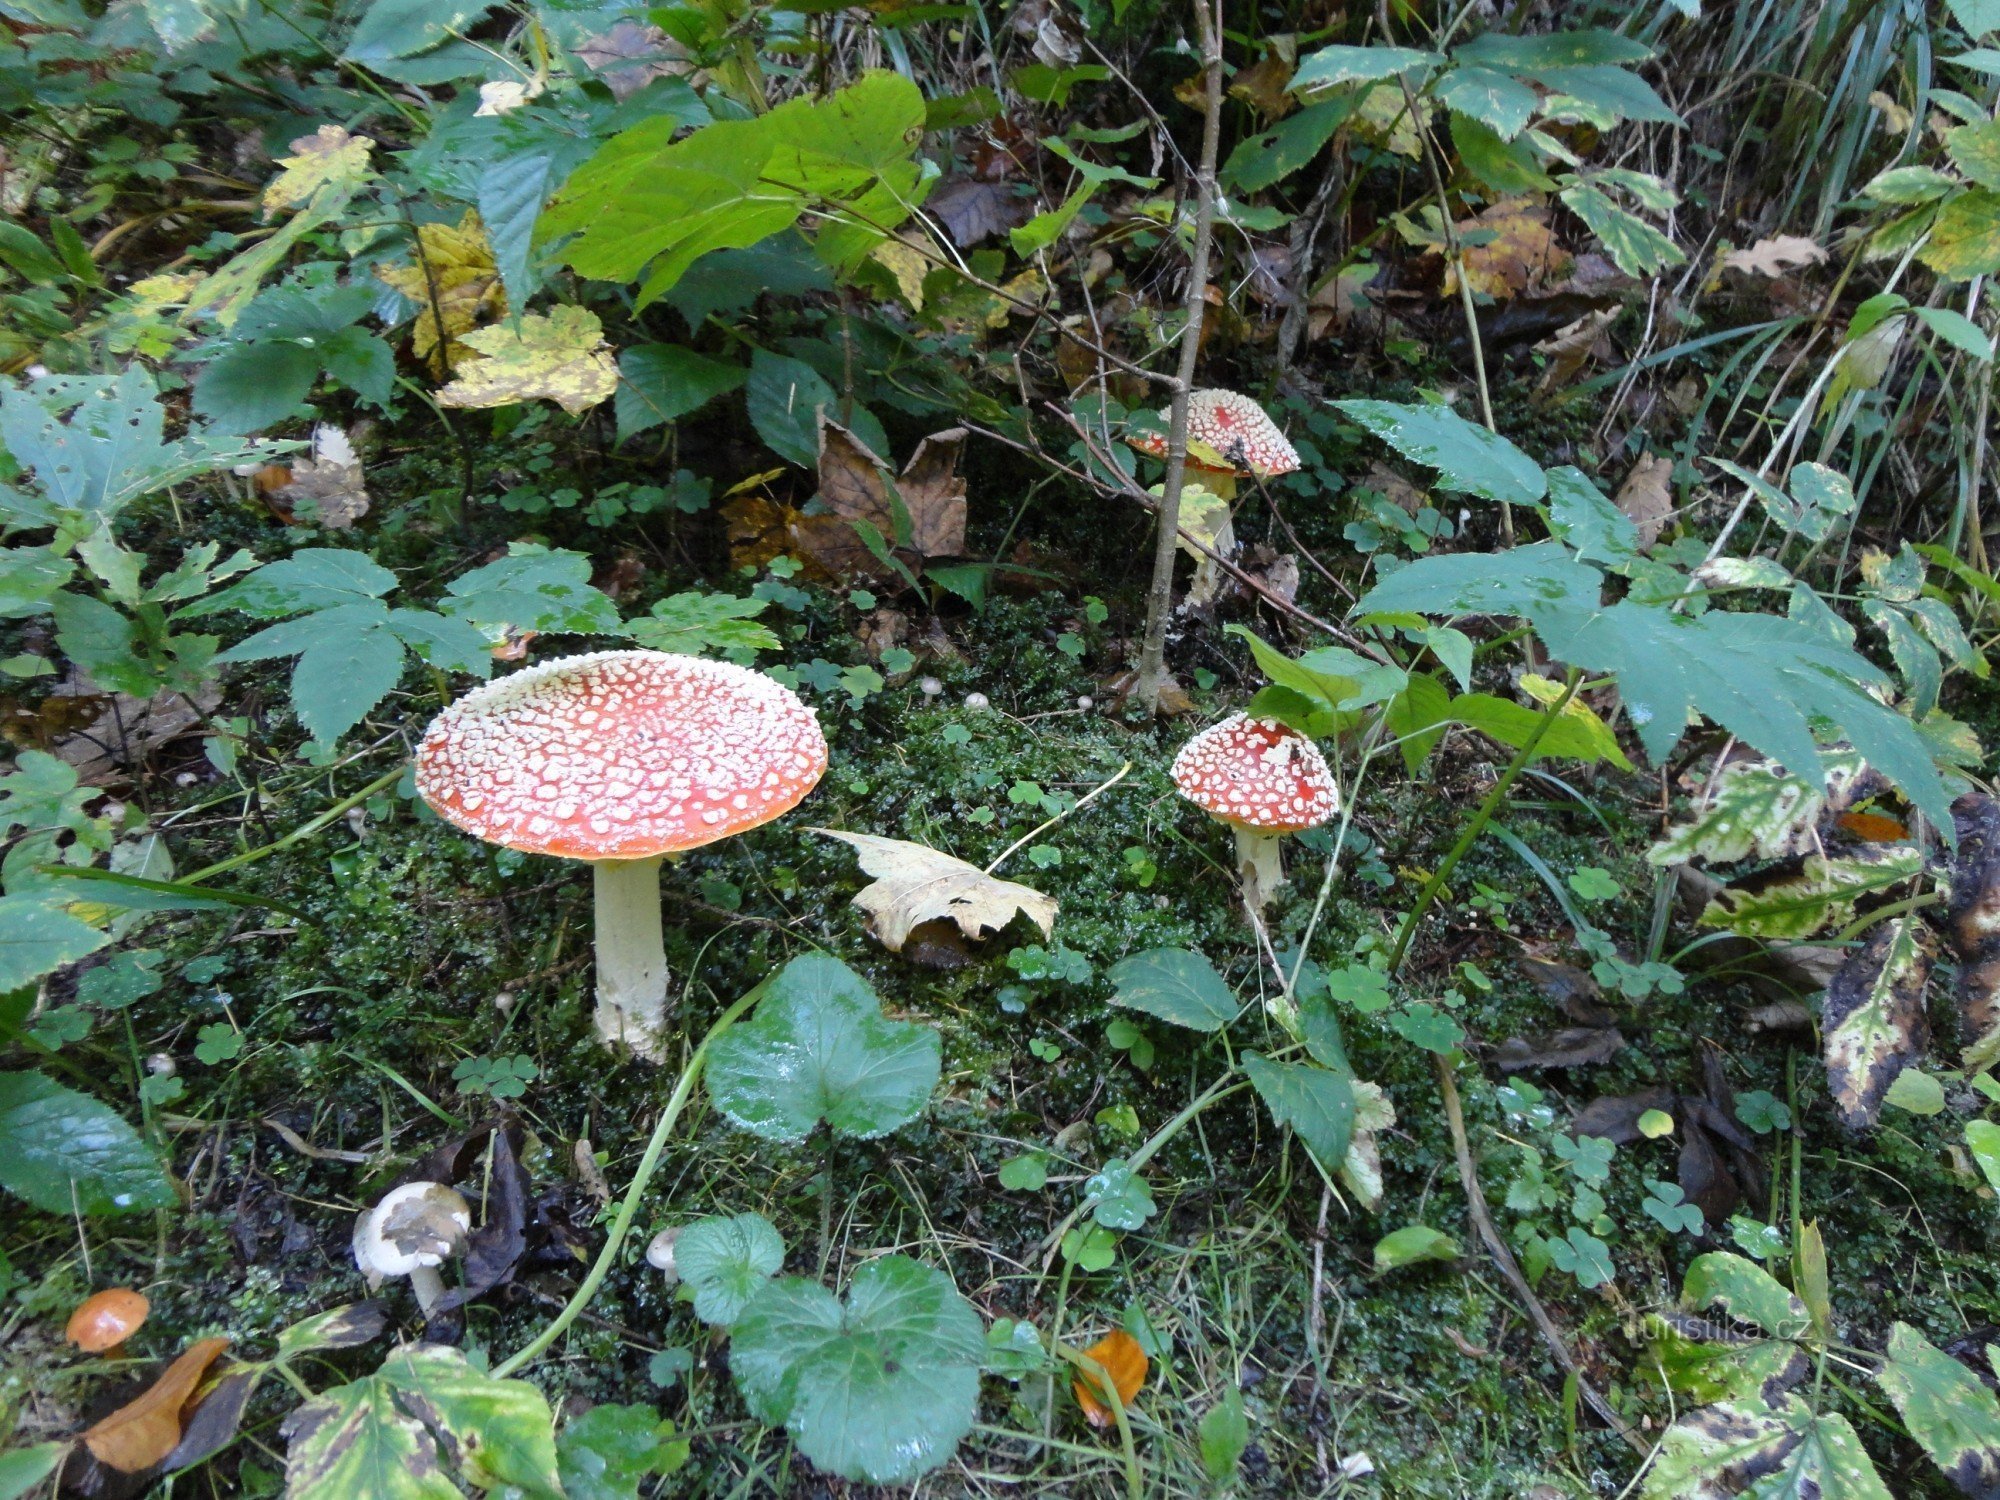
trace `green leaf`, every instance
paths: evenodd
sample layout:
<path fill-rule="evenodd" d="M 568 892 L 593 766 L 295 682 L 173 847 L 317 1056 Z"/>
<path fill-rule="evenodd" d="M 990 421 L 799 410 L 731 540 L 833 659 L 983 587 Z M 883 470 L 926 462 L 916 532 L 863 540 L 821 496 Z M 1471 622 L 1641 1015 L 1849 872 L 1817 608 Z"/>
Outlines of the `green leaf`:
<path fill-rule="evenodd" d="M 1898 1322 L 1892 1326 L 1884 1361 L 1874 1376 L 1895 1405 L 1911 1435 L 1952 1482 L 1965 1494 L 1975 1496 L 2000 1493 L 2000 1399 L 1964 1365 L 1937 1349 L 1909 1324 Z"/>
<path fill-rule="evenodd" d="M 1525 745 L 1547 717 L 1546 712 L 1488 694 L 1465 694 L 1450 700 L 1449 718 L 1487 735 L 1506 746 L 1517 749 Z M 1614 764 L 1625 759 L 1602 720 L 1581 718 L 1564 711 L 1542 734 L 1534 756 L 1576 759 L 1588 764 L 1610 759 Z"/>
<path fill-rule="evenodd" d="M 19 547 L 0 550 L 0 619 L 31 616 L 47 611 L 51 597 L 74 575 L 74 563 L 44 547 Z"/>
<path fill-rule="evenodd" d="M 785 1250 L 783 1238 L 765 1218 L 752 1212 L 728 1217 L 709 1217 L 684 1227 L 674 1241 L 674 1265 L 683 1282 L 695 1292 L 694 1311 L 707 1323 L 724 1326 L 733 1323 L 754 1295 L 782 1268 Z"/>
<path fill-rule="evenodd" d="M 1549 1260 L 1556 1268 L 1574 1276 L 1580 1285 L 1587 1289 L 1605 1285 L 1614 1279 L 1615 1271 L 1608 1248 L 1603 1241 L 1579 1227 L 1571 1225 L 1562 1239 L 1552 1239 L 1546 1243 Z"/>
<path fill-rule="evenodd" d="M 638 1500 L 642 1483 L 652 1474 L 675 1474 L 688 1460 L 689 1444 L 675 1439 L 675 1424 L 649 1405 L 604 1403 L 565 1423 L 556 1443 L 562 1493 L 570 1500 Z"/>
<path fill-rule="evenodd" d="M 746 392 L 750 419 L 758 434 L 773 451 L 791 463 L 810 469 L 817 466 L 819 413 L 838 413 L 839 396 L 811 366 L 790 357 L 772 354 L 760 349 L 753 356 Z"/>
<path fill-rule="evenodd" d="M 714 1043 L 707 1071 L 708 1088 L 719 1109 L 739 1126 L 771 1141 L 801 1141 L 822 1119 L 838 1134 L 864 1139 L 881 1136 L 918 1116 L 939 1079 L 941 1046 L 938 1034 L 929 1027 L 886 1019 L 874 990 L 848 967 L 823 953 L 797 957 L 764 983 L 754 1017 L 728 1031 Z"/>
<path fill-rule="evenodd" d="M 1492 130 L 1502 141 L 1509 141 L 1520 134 L 1534 114 L 1539 101 L 1535 91 L 1505 74 L 1476 66 L 1460 66 L 1445 73 L 1432 88 L 1432 95 L 1454 112 L 1468 116 Z"/>
<path fill-rule="evenodd" d="M 2000 29 L 2000 0 L 1945 0 L 1953 17 L 1970 38 L 1977 40 Z"/>
<path fill-rule="evenodd" d="M 997 1176 L 1001 1186 L 1010 1191 L 1038 1191 L 1046 1185 L 1048 1178 L 1048 1159 L 1039 1153 L 1028 1153 L 1010 1158 L 1001 1164 Z"/>
<path fill-rule="evenodd" d="M 1326 1170 L 1337 1170 L 1346 1157 L 1354 1126 L 1355 1100 L 1352 1079 L 1348 1074 L 1312 1064 L 1274 1061 L 1248 1049 L 1242 1053 L 1242 1068 L 1278 1124 L 1292 1127 Z"/>
<path fill-rule="evenodd" d="M 1157 1206 L 1145 1181 L 1122 1158 L 1113 1158 L 1106 1161 L 1101 1169 L 1086 1180 L 1084 1187 L 1084 1204 L 1090 1208 L 1093 1221 L 1109 1230 L 1122 1231 L 1137 1230 L 1156 1214 Z"/>
<path fill-rule="evenodd" d="M 179 1199 L 152 1150 L 119 1115 L 100 1102 L 35 1072 L 0 1073 L 0 1184 L 40 1210 L 57 1215 L 112 1215 L 176 1207 Z"/>
<path fill-rule="evenodd" d="M 1503 502 L 1532 505 L 1547 493 L 1547 479 L 1539 465 L 1504 438 L 1470 422 L 1445 406 L 1351 399 L 1332 404 L 1405 457 L 1438 470 L 1437 488 Z"/>
<path fill-rule="evenodd" d="M 1286 88 L 1295 93 L 1349 83 L 1374 82 L 1411 74 L 1413 83 L 1445 61 L 1439 53 L 1405 47 L 1335 45 L 1308 54 L 1302 60 Z"/>
<path fill-rule="evenodd" d="M 323 744 L 332 744 L 386 697 L 399 679 L 404 663 L 404 644 L 386 628 L 353 628 L 350 624 L 329 619 L 344 612 L 332 609 L 307 618 L 322 632 L 300 653 L 289 684 L 293 707 L 306 731 Z"/>
<path fill-rule="evenodd" d="M 1955 128 L 1944 133 L 1946 152 L 1960 171 L 1980 187 L 1992 189 L 2000 188 L 2000 121 L 1986 120 L 1978 123 Z"/>
<path fill-rule="evenodd" d="M 1990 361 L 1994 356 L 1993 342 L 1979 327 L 1962 313 L 1946 308 L 1919 308 L 1913 310 L 1915 316 L 1944 342 L 1980 361 Z"/>
<path fill-rule="evenodd" d="M 477 626 L 506 627 L 545 634 L 623 635 L 625 631 L 612 599 L 591 584 L 592 563 L 585 554 L 564 550 L 553 551 L 517 543 L 511 554 L 454 579 L 439 607 L 448 614 Z"/>
<path fill-rule="evenodd" d="M 1462 1027 L 1447 1013 L 1427 1003 L 1414 1003 L 1401 1010 L 1391 1012 L 1387 1018 L 1392 1029 L 1413 1044 L 1440 1055 L 1448 1054 L 1462 1045 L 1465 1039 Z"/>
<path fill-rule="evenodd" d="M 1239 1463 L 1249 1444 L 1250 1429 L 1240 1388 L 1233 1382 L 1225 1387 L 1221 1398 L 1203 1414 L 1196 1431 L 1204 1471 L 1215 1484 L 1223 1484 L 1235 1475 Z"/>
<path fill-rule="evenodd" d="M 769 605 L 764 599 L 689 592 L 670 596 L 655 603 L 649 616 L 631 621 L 628 628 L 636 644 L 656 650 L 696 655 L 711 651 L 733 655 L 778 648 L 780 639 L 766 626 L 753 622 Z"/>
<path fill-rule="evenodd" d="M 1867 845 L 1840 856 L 1804 855 L 1800 860 L 1742 878 L 1718 892 L 1699 917 L 1699 925 L 1728 928 L 1746 936 L 1798 940 L 1852 920 L 1856 901 L 1910 880 L 1923 870 L 1923 852 L 1915 847 Z"/>
<path fill-rule="evenodd" d="M 351 1500 L 359 1495 L 374 1500 L 463 1500 L 463 1492 L 444 1475 L 436 1442 L 417 1419 L 398 1407 L 392 1385 L 380 1376 L 370 1376 L 327 1391 L 291 1412 L 279 1429 L 288 1440 L 285 1493 L 292 1500 Z"/>
<path fill-rule="evenodd" d="M 71 1443 L 50 1441 L 0 1454 L 0 1500 L 17 1500 L 34 1489 L 58 1467 L 71 1450 Z"/>
<path fill-rule="evenodd" d="M 396 576 L 365 553 L 354 549 L 304 548 L 283 559 L 259 568 L 229 587 L 178 614 L 182 620 L 223 610 L 232 610 L 267 620 L 380 598 L 396 586 Z"/>
<path fill-rule="evenodd" d="M 1623 208 L 1601 187 L 1589 181 L 1579 181 L 1561 190 L 1559 197 L 1595 234 L 1620 270 L 1633 277 L 1648 277 L 1668 266 L 1685 263 L 1686 255 L 1667 235 Z"/>
<path fill-rule="evenodd" d="M 35 983 L 39 978 L 104 946 L 110 940 L 107 934 L 50 903 L 45 892 L 0 896 L 0 993 Z"/>
<path fill-rule="evenodd" d="M 1669 1429 L 1645 1481 L 1641 1500 L 1674 1500 L 1693 1495 L 1726 1493 L 1753 1494 L 1760 1500 L 1893 1500 L 1848 1419 L 1834 1413 L 1815 1413 L 1794 1394 L 1774 1409 L 1755 1402 L 1707 1407 L 1688 1416 Z M 1754 1491 L 1742 1488 L 1754 1479 Z"/>
<path fill-rule="evenodd" d="M 618 361 L 621 381 L 616 397 L 617 433 L 620 443 L 636 434 L 680 418 L 745 384 L 749 373 L 743 366 L 713 360 L 678 345 L 655 344 L 631 346 L 620 353 Z"/>
<path fill-rule="evenodd" d="M 1682 1304 L 1694 1312 L 1718 1303 L 1735 1319 L 1755 1325 L 1773 1337 L 1798 1339 L 1810 1325 L 1804 1302 L 1780 1285 L 1770 1274 L 1751 1261 L 1730 1252 L 1713 1252 L 1699 1256 L 1690 1264 L 1683 1282 Z"/>
<path fill-rule="evenodd" d="M 1906 915 L 1878 925 L 1860 947 L 1851 950 L 1828 984 L 1823 1005 L 1824 1054 L 1830 1094 L 1843 1124 L 1854 1131 L 1874 1126 L 1893 1085 L 1909 1074 L 1905 1071 L 1926 1054 L 1929 1042 L 1926 987 L 1936 958 L 1936 945 L 1920 916 Z"/>
<path fill-rule="evenodd" d="M 1137 1010 L 1182 1027 L 1209 1033 L 1219 1031 L 1235 1017 L 1240 1007 L 1232 991 L 1205 957 L 1188 949 L 1158 948 L 1123 959 L 1109 971 L 1114 1004 Z"/>
<path fill-rule="evenodd" d="M 561 1500 L 551 1413 L 544 1395 L 528 1381 L 496 1379 L 473 1367 L 458 1349 L 437 1345 L 400 1346 L 385 1359 L 376 1377 L 394 1386 L 400 1402 L 452 1440 L 452 1450 L 465 1477 L 482 1488 L 514 1485 L 527 1495 Z"/>
<path fill-rule="evenodd" d="M 1570 465 L 1549 470 L 1547 512 L 1551 531 L 1571 548 L 1582 561 L 1612 568 L 1639 557 L 1638 528 L 1585 474 Z"/>
<path fill-rule="evenodd" d="M 1755 856 L 1768 861 L 1793 852 L 1802 831 L 1816 824 L 1826 800 L 1807 779 L 1766 762 L 1736 761 L 1725 767 L 1710 786 L 1705 807 L 1690 821 L 1673 826 L 1647 853 L 1649 863 L 1668 866 L 1699 858 L 1711 864 L 1733 863 Z M 1862 773 L 1863 762 L 1850 751 L 1832 751 L 1822 756 L 1829 774 L 1843 783 Z"/>
<path fill-rule="evenodd" d="M 1574 100 L 1596 115 L 1620 121 L 1682 125 L 1681 117 L 1667 105 L 1642 77 L 1621 67 L 1598 64 L 1586 64 L 1538 70 L 1534 78 L 1559 98 L 1542 101 L 1545 111 L 1554 114 L 1561 107 L 1558 100 Z"/>
<path fill-rule="evenodd" d="M 1654 54 L 1649 46 L 1611 30 L 1586 29 L 1531 36 L 1512 35 L 1498 30 L 1481 35 L 1455 48 L 1454 59 L 1524 74 L 1540 79 L 1546 70 L 1583 66 L 1631 64 L 1649 60 Z"/>
<path fill-rule="evenodd" d="M 447 0 L 442 5 L 429 0 L 373 0 L 349 41 L 344 56 L 350 61 L 371 67 L 424 52 L 451 37 L 461 37 L 494 7 L 495 0 Z"/>
<path fill-rule="evenodd" d="M 753 1415 L 787 1427 L 803 1454 L 819 1467 L 847 1479 L 880 1484 L 904 1483 L 943 1464 L 977 1416 L 979 1373 L 986 1351 L 980 1318 L 943 1273 L 899 1254 L 868 1261 L 853 1274 L 844 1306 L 825 1288 L 797 1277 L 772 1281 L 757 1295 L 732 1330 L 729 1364 Z"/>
<path fill-rule="evenodd" d="M 1921 166 L 1892 167 L 1880 173 L 1862 189 L 1862 196 L 1883 204 L 1905 206 L 1918 205 L 1939 199 L 1959 185 L 1956 179 L 1933 168 Z"/>
<path fill-rule="evenodd" d="M 1221 170 L 1221 181 L 1232 193 L 1247 194 L 1264 191 L 1316 159 L 1334 134 L 1353 114 L 1359 99 L 1357 94 L 1346 94 L 1299 109 L 1268 130 L 1240 140 Z"/>
<path fill-rule="evenodd" d="M 1930 238 L 1918 252 L 1920 259 L 1936 273 L 1949 279 L 1962 280 L 2000 270 L 2000 191 L 1987 188 L 1973 188 L 1955 194 L 1942 201 L 1932 225 Z"/>
<path fill-rule="evenodd" d="M 241 433 L 257 432 L 290 416 L 305 402 L 322 372 L 322 357 L 316 348 L 287 340 L 268 339 L 232 343 L 204 366 L 194 385 L 193 404 L 195 411 L 215 424 L 219 431 Z"/>
<path fill-rule="evenodd" d="M 1413 1224 L 1391 1232 L 1376 1243 L 1373 1253 L 1374 1269 L 1380 1273 L 1427 1261 L 1454 1262 L 1463 1254 L 1457 1240 L 1437 1229 L 1423 1224 Z"/>
<path fill-rule="evenodd" d="M 1967 1123 L 1964 1133 L 1967 1146 L 1996 1194 L 2000 1194 L 2000 1124 L 1985 1120 L 1974 1120 Z"/>

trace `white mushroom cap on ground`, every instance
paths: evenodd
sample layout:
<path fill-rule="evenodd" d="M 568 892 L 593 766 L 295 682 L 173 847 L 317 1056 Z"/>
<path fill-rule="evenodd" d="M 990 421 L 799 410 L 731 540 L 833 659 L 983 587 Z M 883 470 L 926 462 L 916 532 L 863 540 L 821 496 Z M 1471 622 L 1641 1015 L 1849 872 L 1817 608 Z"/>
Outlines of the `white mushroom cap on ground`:
<path fill-rule="evenodd" d="M 357 1220 L 353 1238 L 355 1261 L 372 1287 L 384 1279 L 409 1277 L 421 1308 L 427 1313 L 442 1293 L 442 1282 L 435 1268 L 460 1251 L 471 1228 L 471 1209 L 464 1197 L 445 1184 L 419 1180 L 395 1188 Z"/>
<path fill-rule="evenodd" d="M 1235 830 L 1239 873 L 1246 905 L 1253 914 L 1259 913 L 1283 881 L 1280 838 L 1322 825 L 1340 810 L 1339 794 L 1327 762 L 1313 741 L 1277 721 L 1237 713 L 1192 737 L 1177 755 L 1171 773 L 1179 793 Z"/>

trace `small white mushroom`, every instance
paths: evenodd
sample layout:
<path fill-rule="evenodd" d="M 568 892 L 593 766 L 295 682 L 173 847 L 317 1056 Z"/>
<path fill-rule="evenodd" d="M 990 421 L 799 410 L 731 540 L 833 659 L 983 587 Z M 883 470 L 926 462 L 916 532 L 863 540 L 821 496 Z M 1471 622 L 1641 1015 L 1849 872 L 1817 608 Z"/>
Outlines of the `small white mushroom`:
<path fill-rule="evenodd" d="M 471 1228 L 471 1208 L 463 1196 L 444 1184 L 419 1180 L 394 1189 L 357 1220 L 353 1241 L 355 1260 L 372 1290 L 384 1279 L 408 1277 L 421 1311 L 428 1317 L 444 1294 L 444 1285 L 437 1268 L 448 1258 L 459 1253 Z"/>
<path fill-rule="evenodd" d="M 177 1074 L 177 1063 L 169 1053 L 157 1052 L 148 1056 L 145 1063 L 147 1072 L 153 1077 L 171 1078 Z"/>
<path fill-rule="evenodd" d="M 661 1271 L 668 1287 L 674 1286 L 679 1280 L 675 1254 L 675 1247 L 680 1231 L 679 1227 L 664 1230 L 656 1234 L 648 1246 L 645 1257 L 649 1265 Z"/>
<path fill-rule="evenodd" d="M 944 689 L 940 680 L 933 676 L 924 676 L 919 683 L 919 689 L 922 695 L 928 698 L 934 698 L 940 695 Z"/>
<path fill-rule="evenodd" d="M 974 692 L 967 695 L 965 702 L 965 707 L 970 710 L 984 710 L 990 706 L 988 696 L 979 692 Z"/>

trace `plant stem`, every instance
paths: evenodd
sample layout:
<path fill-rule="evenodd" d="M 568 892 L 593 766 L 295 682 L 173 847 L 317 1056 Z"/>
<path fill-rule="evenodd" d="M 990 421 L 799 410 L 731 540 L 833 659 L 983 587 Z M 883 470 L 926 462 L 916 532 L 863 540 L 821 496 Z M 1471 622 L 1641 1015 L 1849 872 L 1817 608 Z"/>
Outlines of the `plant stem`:
<path fill-rule="evenodd" d="M 636 860 L 601 860 L 593 862 L 596 976 L 595 1029 L 607 1043 L 625 1043 L 642 1059 L 656 1063 L 664 1059 L 662 1033 L 668 1014 L 668 972 L 664 951 L 659 874 L 661 857 Z"/>
<path fill-rule="evenodd" d="M 197 884 L 275 853 L 311 837 L 356 807 L 396 783 L 407 768 L 407 762 L 401 762 L 391 770 L 291 832 L 274 841 L 243 852 L 181 878 L 181 884 Z"/>
<path fill-rule="evenodd" d="M 608 1275 L 636 1217 L 641 1198 L 658 1168 L 667 1140 L 694 1089 L 712 1044 L 752 1007 L 759 993 L 755 988 L 724 1010 L 684 1065 L 674 1089 L 654 1129 L 604 1245 L 579 1288 L 541 1334 L 493 1370 L 494 1378 L 506 1378 L 540 1357 L 584 1311 Z"/>
<path fill-rule="evenodd" d="M 990 875 L 1010 857 L 1042 834 L 1081 810 L 1121 781 L 1130 772 L 1133 763 L 1127 760 L 1114 775 L 1079 799 L 1071 806 L 1040 824 L 1001 851 L 984 869 L 983 873 Z"/>
<path fill-rule="evenodd" d="M 1112 1412 L 1119 1434 L 1126 1475 L 1128 1500 L 1142 1500 L 1143 1491 L 1142 1475 L 1137 1462 L 1135 1442 L 1124 1402 L 1109 1371 L 1096 1358 L 1057 1341 L 1054 1353 L 1081 1371 L 1097 1397 Z"/>
<path fill-rule="evenodd" d="M 1400 926 L 1386 969 L 1392 978 L 1400 969 L 1420 919 L 1491 820 L 1509 789 L 1531 762 L 1537 748 L 1576 693 L 1581 681 L 1580 675 L 1572 669 L 1561 697 L 1547 708 L 1481 804 L 1451 850 L 1425 884 Z"/>
<path fill-rule="evenodd" d="M 1133 697 L 1146 714 L 1156 713 L 1165 676 L 1164 653 L 1177 548 L 1179 508 L 1186 470 L 1188 410 L 1200 350 L 1213 229 L 1222 94 L 1221 24 L 1207 9 L 1209 0 L 1195 0 L 1194 11 L 1202 50 L 1205 102 L 1201 155 L 1196 177 L 1196 214 L 1177 377 L 1170 402 L 1167 464 L 1159 506 L 1152 577 L 1147 596 L 1147 614 Z"/>

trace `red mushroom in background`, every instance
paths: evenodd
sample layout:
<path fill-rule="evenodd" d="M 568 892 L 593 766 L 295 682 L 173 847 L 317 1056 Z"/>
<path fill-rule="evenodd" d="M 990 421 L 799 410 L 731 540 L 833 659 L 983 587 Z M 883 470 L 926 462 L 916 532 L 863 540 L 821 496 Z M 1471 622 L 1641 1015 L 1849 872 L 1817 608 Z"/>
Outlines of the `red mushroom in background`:
<path fill-rule="evenodd" d="M 1269 479 L 1299 470 L 1300 460 L 1294 447 L 1258 403 L 1245 396 L 1221 388 L 1194 391 L 1189 397 L 1187 478 L 1225 500 L 1234 498 L 1238 477 Z M 1133 434 L 1128 440 L 1133 449 L 1164 460 L 1168 451 L 1165 432 Z M 1168 421 L 1168 413 L 1158 413 L 1162 425 Z"/>
<path fill-rule="evenodd" d="M 145 1323 L 150 1311 L 149 1300 L 140 1292 L 126 1288 L 112 1288 L 93 1294 L 77 1307 L 66 1324 L 65 1338 L 83 1352 L 93 1354 L 114 1352 Z"/>
<path fill-rule="evenodd" d="M 622 1041 L 647 1060 L 662 1060 L 668 1004 L 658 873 L 661 859 L 747 831 L 788 812 L 813 789 L 827 766 L 827 745 L 814 713 L 791 690 L 753 670 L 728 663 L 654 651 L 626 649 L 547 661 L 487 684 L 452 704 L 429 727 L 417 757 L 417 790 L 441 817 L 480 839 L 519 850 L 587 861 L 594 867 L 597 1028 L 606 1041 Z"/>
<path fill-rule="evenodd" d="M 1323 825 L 1340 810 L 1339 796 L 1329 766 L 1313 741 L 1277 721 L 1234 714 L 1192 737 L 1180 751 L 1170 771 L 1179 793 L 1235 830 L 1239 874 L 1247 908 L 1259 914 L 1283 881 L 1280 841 L 1283 836 Z"/>

